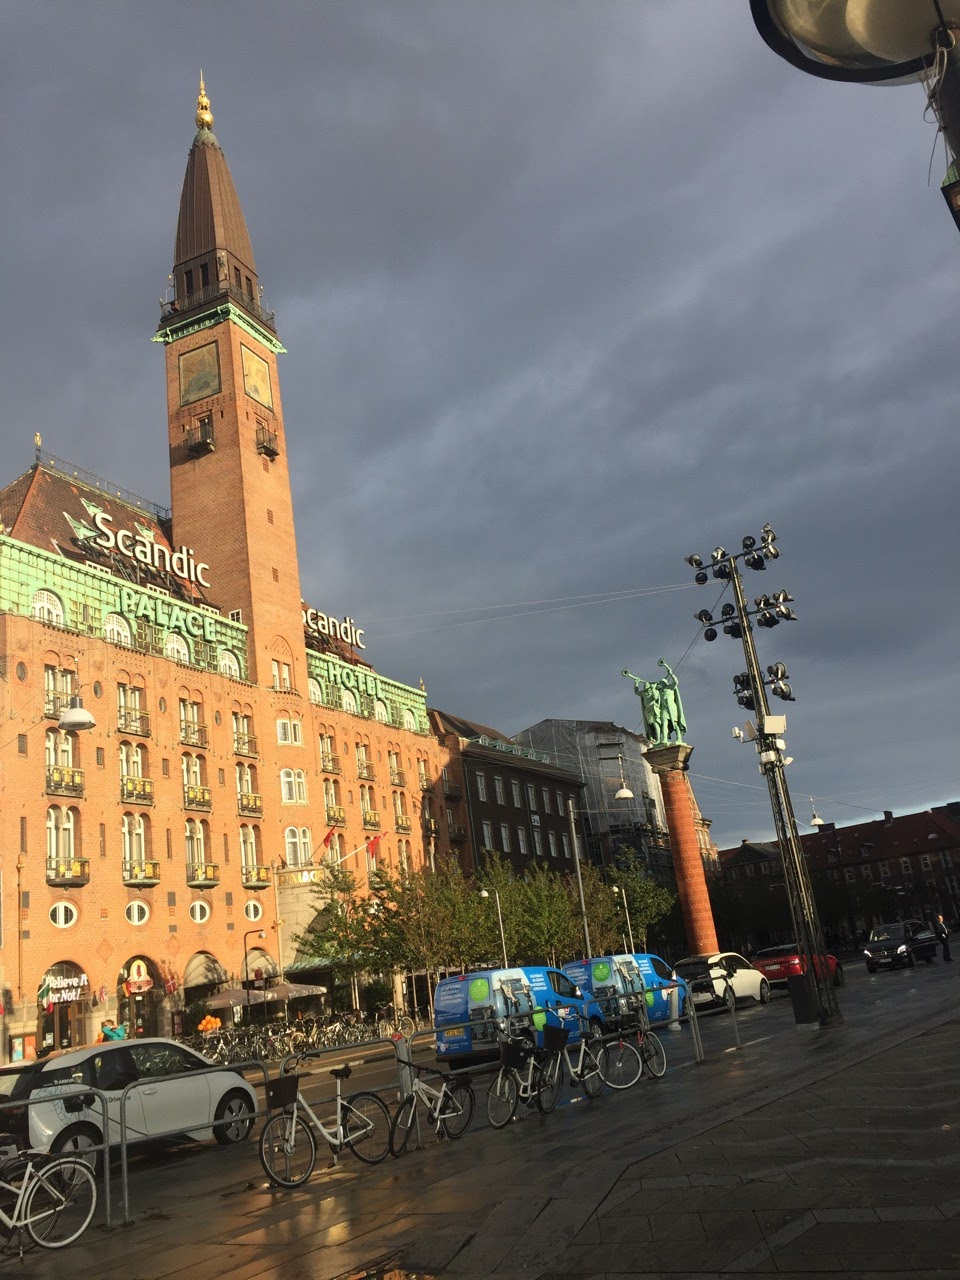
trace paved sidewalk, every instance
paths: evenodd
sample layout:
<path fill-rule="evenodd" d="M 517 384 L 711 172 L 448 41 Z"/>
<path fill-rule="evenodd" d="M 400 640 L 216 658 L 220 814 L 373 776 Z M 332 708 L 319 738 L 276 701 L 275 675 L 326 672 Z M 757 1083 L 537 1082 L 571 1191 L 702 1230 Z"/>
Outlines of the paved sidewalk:
<path fill-rule="evenodd" d="M 778 1035 L 766 1034 L 773 1021 L 749 1023 L 755 1039 L 740 1054 L 715 1053 L 705 1065 L 688 1067 L 625 1093 L 568 1106 L 544 1120 L 532 1116 L 500 1133 L 481 1127 L 457 1143 L 437 1144 L 370 1169 L 348 1160 L 296 1192 L 271 1191 L 262 1177 L 253 1142 L 243 1152 L 202 1148 L 142 1177 L 134 1189 L 135 1225 L 89 1235 L 60 1256 L 32 1254 L 20 1273 L 41 1280 L 65 1275 L 122 1280 L 331 1280 L 335 1277 L 390 1274 L 367 1267 L 390 1258 L 421 1280 L 537 1277 L 542 1280 L 801 1276 L 837 1271 L 859 1279 L 960 1280 L 960 1100 L 957 1088 L 960 1030 L 945 972 L 939 992 L 940 1021 L 927 1017 L 925 1027 L 869 1034 L 865 1025 L 824 1032 L 786 1030 L 782 1011 Z M 672 1063 L 680 1058 L 679 1038 L 666 1042 Z"/>

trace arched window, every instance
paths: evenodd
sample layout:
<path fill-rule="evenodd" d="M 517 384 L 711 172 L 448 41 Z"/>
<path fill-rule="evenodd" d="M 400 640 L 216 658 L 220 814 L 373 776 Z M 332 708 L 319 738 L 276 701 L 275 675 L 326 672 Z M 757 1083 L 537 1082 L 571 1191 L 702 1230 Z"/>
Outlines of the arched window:
<path fill-rule="evenodd" d="M 203 862 L 205 845 L 204 836 L 204 828 L 202 822 L 194 819 L 187 819 L 185 823 L 185 849 L 187 862 L 195 864 Z"/>
<path fill-rule="evenodd" d="M 288 827 L 285 832 L 286 862 L 289 867 L 299 867 L 307 865 L 310 861 L 312 856 L 311 835 L 309 828 Z"/>
<path fill-rule="evenodd" d="M 146 848 L 146 835 L 143 815 L 125 812 L 122 817 L 121 831 L 122 843 L 122 854 L 124 862 L 130 864 L 142 864 L 145 858 Z"/>
<path fill-rule="evenodd" d="M 60 808 L 59 806 L 50 806 L 47 811 L 47 856 L 49 861 L 72 859 L 74 855 L 74 810 Z"/>
<path fill-rule="evenodd" d="M 126 619 L 122 615 L 114 613 L 108 613 L 104 620 L 104 637 L 108 642 L 125 647 L 131 647 L 132 641 L 130 626 Z"/>
<path fill-rule="evenodd" d="M 302 804 L 306 803 L 306 778 L 303 770 L 283 769 L 280 774 L 281 786 L 281 797 L 283 803 L 297 803 Z"/>
<path fill-rule="evenodd" d="M 413 712 L 408 708 L 404 710 L 402 719 L 403 723 L 403 728 L 410 731 L 417 731 L 417 721 Z"/>
<path fill-rule="evenodd" d="M 257 829 L 247 824 L 242 824 L 239 829 L 241 862 L 244 872 L 259 866 L 259 861 L 257 842 Z"/>
<path fill-rule="evenodd" d="M 32 604 L 32 614 L 35 619 L 60 627 L 64 627 L 64 610 L 63 603 L 55 593 L 44 589 L 34 592 Z"/>
<path fill-rule="evenodd" d="M 46 768 L 51 769 L 59 767 L 72 767 L 73 761 L 73 736 L 69 734 L 52 728 L 47 730 L 45 737 L 45 750 Z"/>
<path fill-rule="evenodd" d="M 375 703 L 374 712 L 376 720 L 382 723 L 389 723 L 389 712 L 387 706 L 383 701 L 378 699 Z"/>
<path fill-rule="evenodd" d="M 190 653 L 189 646 L 185 638 L 176 632 L 167 632 L 163 653 L 169 659 L 185 665 L 190 663 Z"/>
<path fill-rule="evenodd" d="M 323 701 L 323 690 L 319 681 L 313 677 L 308 677 L 308 695 L 310 703 L 317 705 L 322 705 Z"/>
<path fill-rule="evenodd" d="M 325 778 L 323 783 L 324 793 L 324 801 L 327 806 L 338 806 L 340 802 L 339 782 L 335 779 Z"/>
<path fill-rule="evenodd" d="M 120 768 L 122 776 L 142 778 L 147 776 L 145 764 L 146 754 L 144 746 L 140 744 L 133 744 L 128 741 L 122 741 L 119 745 Z"/>
<path fill-rule="evenodd" d="M 238 762 L 236 766 L 236 782 L 238 795 L 249 795 L 257 793 L 257 784 L 256 767 L 244 762 Z"/>
<path fill-rule="evenodd" d="M 188 753 L 183 753 L 181 760 L 183 784 L 186 787 L 203 785 L 202 771 L 202 757 Z"/>
<path fill-rule="evenodd" d="M 344 689 L 342 696 L 342 710 L 350 714 L 358 715 L 358 705 L 356 697 L 352 691 Z"/>
<path fill-rule="evenodd" d="M 235 654 L 229 650 L 224 649 L 220 651 L 218 658 L 218 667 L 220 674 L 232 679 L 240 679 L 240 664 Z"/>

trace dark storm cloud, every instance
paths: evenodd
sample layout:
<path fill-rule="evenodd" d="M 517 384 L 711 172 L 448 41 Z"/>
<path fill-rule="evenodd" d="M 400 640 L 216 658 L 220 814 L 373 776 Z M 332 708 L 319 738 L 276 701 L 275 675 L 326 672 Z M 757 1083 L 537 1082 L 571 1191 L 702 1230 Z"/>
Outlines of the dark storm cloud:
<path fill-rule="evenodd" d="M 368 656 L 387 675 L 428 686 L 431 703 L 513 732 L 544 717 L 610 718 L 634 729 L 641 717 L 621 666 L 650 674 L 661 655 L 680 667 L 698 797 L 721 844 L 771 832 L 756 759 L 729 738 L 738 710 L 729 689 L 743 657 L 726 642 L 694 644 L 693 614 L 719 594 L 691 587 L 682 555 L 732 543 L 772 519 L 784 555 L 749 591 L 789 586 L 800 621 L 762 636 L 762 659 L 787 661 L 799 701 L 788 710 L 798 813 L 813 793 L 824 817 L 846 820 L 956 795 L 955 382 L 956 234 L 925 174 L 932 140 L 919 87 L 882 91 L 817 83 L 776 60 L 755 34 L 746 7 L 707 0 L 519 0 L 187 5 L 9 5 L 3 141 L 5 477 L 29 466 L 35 429 L 50 449 L 153 499 L 167 500 L 162 357 L 149 341 L 166 281 L 200 65 L 250 230 L 268 305 L 277 308 L 304 591 L 322 609 L 350 613 L 367 626 Z M 572 598 L 682 584 L 682 589 L 589 605 Z"/>

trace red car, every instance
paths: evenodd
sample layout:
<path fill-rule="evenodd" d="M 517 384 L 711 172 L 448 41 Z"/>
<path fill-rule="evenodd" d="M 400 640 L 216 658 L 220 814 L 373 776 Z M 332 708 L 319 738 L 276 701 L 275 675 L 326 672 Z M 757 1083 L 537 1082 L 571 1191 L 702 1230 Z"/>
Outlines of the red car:
<path fill-rule="evenodd" d="M 795 943 L 788 943 L 761 950 L 753 957 L 752 963 L 767 979 L 771 986 L 786 987 L 788 977 L 801 974 L 804 970 L 803 962 Z M 838 987 L 844 985 L 845 980 L 843 968 L 835 956 L 828 954 L 826 958 L 829 975 L 833 985 Z M 820 957 L 815 958 L 815 969 L 819 973 Z"/>

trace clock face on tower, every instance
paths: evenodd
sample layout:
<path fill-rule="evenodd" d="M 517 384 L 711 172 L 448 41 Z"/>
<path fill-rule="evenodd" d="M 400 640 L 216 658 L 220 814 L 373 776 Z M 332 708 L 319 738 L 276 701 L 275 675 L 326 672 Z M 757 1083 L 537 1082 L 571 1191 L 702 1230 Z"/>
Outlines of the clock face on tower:
<path fill-rule="evenodd" d="M 242 346 L 242 364 L 244 388 L 245 392 L 259 403 L 269 409 L 273 409 L 269 364 L 258 355 L 246 346 Z"/>

